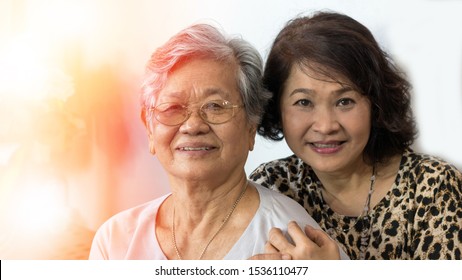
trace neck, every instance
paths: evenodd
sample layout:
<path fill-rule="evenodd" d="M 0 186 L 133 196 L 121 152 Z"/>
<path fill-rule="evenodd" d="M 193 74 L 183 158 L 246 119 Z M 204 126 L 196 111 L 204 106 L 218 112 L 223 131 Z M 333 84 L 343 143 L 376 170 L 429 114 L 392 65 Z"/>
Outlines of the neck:
<path fill-rule="evenodd" d="M 248 187 L 248 183 L 245 184 L 239 195 L 222 221 L 217 229 L 213 231 L 213 233 L 208 239 L 205 243 L 201 252 L 198 256 L 197 259 L 201 260 L 212 242 L 215 238 L 222 230 L 226 225 L 234 212 L 234 211 L 244 195 Z M 183 258 L 178 246 L 177 242 L 175 226 L 176 221 L 175 216 L 175 206 L 173 207 L 172 230 L 172 241 L 174 249 L 175 249 L 176 257 L 181 260 Z M 193 251 L 197 251 L 196 247 Z M 216 251 L 214 254 L 216 255 Z"/>
<path fill-rule="evenodd" d="M 359 166 L 352 168 L 348 170 L 344 170 L 336 172 L 321 172 L 314 170 L 315 174 L 321 182 L 324 188 L 328 190 L 330 193 L 337 194 L 353 193 L 358 191 L 364 188 L 364 185 L 369 185 L 369 180 L 372 173 L 373 166 L 364 163 Z"/>
<path fill-rule="evenodd" d="M 172 184 L 172 194 L 171 199 L 175 208 L 176 214 L 182 225 L 191 229 L 204 222 L 210 226 L 215 221 L 219 222 L 230 208 L 238 197 L 247 182 L 246 176 L 242 176 L 240 179 L 233 181 L 227 181 L 226 183 L 218 185 L 208 184 L 205 181 L 200 184 L 196 182 L 188 182 L 180 184 Z"/>
<path fill-rule="evenodd" d="M 222 259 L 238 240 L 248 226 L 256 212 L 259 205 L 259 196 L 257 191 L 250 183 L 225 225 L 219 230 L 223 222 L 241 194 L 247 182 L 246 176 L 241 176 L 235 180 L 228 178 L 221 184 L 177 184 L 171 180 L 172 195 L 165 200 L 160 207 L 156 219 L 156 237 L 162 250 L 168 259 L 178 259 L 177 250 L 182 259 L 197 259 L 202 255 L 204 259 Z M 173 220 L 175 225 L 174 229 L 176 248 L 173 244 Z M 197 186 L 197 193 L 193 191 L 192 186 Z M 208 243 L 209 245 L 203 255 L 201 254 Z"/>
<path fill-rule="evenodd" d="M 330 174 L 316 173 L 323 186 L 322 193 L 324 201 L 329 205 L 332 210 L 339 214 L 349 216 L 359 216 L 363 210 L 365 201 L 368 199 L 371 186 L 371 177 L 373 174 L 373 166 L 364 165 L 363 167 L 359 168 L 348 174 Z"/>
<path fill-rule="evenodd" d="M 239 203 L 248 189 L 248 183 L 246 179 L 241 184 L 237 185 L 227 193 L 218 197 L 208 204 L 213 206 L 204 208 L 188 205 L 179 206 L 173 195 L 171 198 L 172 208 L 171 234 L 172 238 L 172 244 L 177 259 L 202 259 L 206 253 L 209 258 L 220 258 L 229 249 L 222 245 L 220 249 L 216 249 L 212 252 L 206 252 L 213 241 L 217 244 L 223 243 L 225 239 L 221 238 L 215 239 L 220 233 L 222 237 L 226 235 L 225 227 L 227 226 Z M 177 215 L 177 211 L 182 213 L 185 216 Z M 196 212 L 188 212 L 187 209 L 192 209 Z M 202 216 L 197 215 L 202 212 Z M 231 224 L 230 228 L 234 228 Z"/>

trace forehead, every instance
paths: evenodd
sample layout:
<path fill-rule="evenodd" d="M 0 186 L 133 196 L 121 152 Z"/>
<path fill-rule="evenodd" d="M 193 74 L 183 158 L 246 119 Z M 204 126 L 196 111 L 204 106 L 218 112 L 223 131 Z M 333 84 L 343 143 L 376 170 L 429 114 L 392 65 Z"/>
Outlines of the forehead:
<path fill-rule="evenodd" d="M 237 77 L 238 69 L 237 63 L 229 60 L 225 61 L 219 61 L 212 59 L 206 59 L 198 58 L 185 61 L 175 67 L 169 74 L 163 88 L 159 93 L 159 98 L 163 95 L 180 95 L 201 94 L 205 95 L 222 94 L 229 94 L 227 95 L 237 94 Z"/>
<path fill-rule="evenodd" d="M 298 64 L 296 63 L 292 65 L 289 74 L 287 81 L 295 78 L 302 79 L 307 77 L 317 81 L 323 82 L 334 83 L 344 86 L 348 86 L 354 88 L 356 88 L 355 84 L 350 80 L 339 72 L 316 63 L 312 63 Z"/>

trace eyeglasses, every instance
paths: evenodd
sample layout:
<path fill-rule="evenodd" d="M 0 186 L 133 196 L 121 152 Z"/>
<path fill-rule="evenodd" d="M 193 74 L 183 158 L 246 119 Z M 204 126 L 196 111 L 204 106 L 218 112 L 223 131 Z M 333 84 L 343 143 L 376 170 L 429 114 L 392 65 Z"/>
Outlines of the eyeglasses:
<path fill-rule="evenodd" d="M 236 109 L 244 107 L 243 105 L 234 105 L 226 100 L 213 100 L 203 103 L 199 109 L 199 116 L 206 122 L 210 124 L 220 124 L 230 121 L 235 115 Z M 165 125 L 172 126 L 180 125 L 188 119 L 192 113 L 189 107 L 184 105 L 184 104 L 172 102 L 166 102 L 168 103 L 163 103 L 156 106 L 150 110 L 153 114 L 156 120 Z"/>

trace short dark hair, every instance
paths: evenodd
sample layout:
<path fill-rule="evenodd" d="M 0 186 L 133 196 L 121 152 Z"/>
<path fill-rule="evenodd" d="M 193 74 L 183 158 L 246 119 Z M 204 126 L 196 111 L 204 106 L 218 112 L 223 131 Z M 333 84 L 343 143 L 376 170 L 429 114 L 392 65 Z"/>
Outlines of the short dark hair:
<path fill-rule="evenodd" d="M 311 69 L 320 74 L 335 80 L 341 77 L 350 81 L 355 90 L 366 96 L 371 101 L 371 133 L 364 151 L 364 159 L 370 162 L 380 162 L 385 161 L 391 156 L 401 153 L 413 143 L 416 133 L 415 123 L 410 104 L 410 84 L 389 57 L 380 47 L 369 30 L 365 26 L 348 16 L 333 12 L 318 12 L 310 16 L 299 17 L 289 21 L 275 39 L 267 59 L 264 72 L 264 85 L 273 95 L 266 108 L 265 113 L 258 129 L 258 133 L 266 138 L 278 141 L 283 139 L 283 129 L 281 121 L 280 98 L 293 65 L 297 65 Z"/>

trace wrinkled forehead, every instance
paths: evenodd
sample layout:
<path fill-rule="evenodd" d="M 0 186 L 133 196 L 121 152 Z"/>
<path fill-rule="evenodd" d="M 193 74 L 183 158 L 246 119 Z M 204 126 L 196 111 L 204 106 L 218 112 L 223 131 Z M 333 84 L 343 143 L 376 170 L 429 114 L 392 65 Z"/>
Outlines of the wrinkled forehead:
<path fill-rule="evenodd" d="M 157 92 L 156 99 L 161 99 L 166 95 L 173 98 L 179 98 L 191 95 L 199 95 L 205 98 L 209 96 L 219 96 L 223 98 L 230 98 L 235 99 L 240 97 L 238 83 L 238 66 L 233 60 L 221 60 L 206 58 L 196 58 L 186 60 L 172 68 L 167 74 L 164 82 Z"/>

